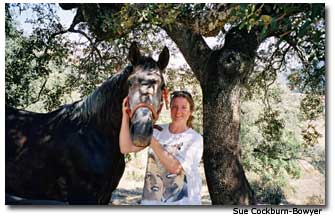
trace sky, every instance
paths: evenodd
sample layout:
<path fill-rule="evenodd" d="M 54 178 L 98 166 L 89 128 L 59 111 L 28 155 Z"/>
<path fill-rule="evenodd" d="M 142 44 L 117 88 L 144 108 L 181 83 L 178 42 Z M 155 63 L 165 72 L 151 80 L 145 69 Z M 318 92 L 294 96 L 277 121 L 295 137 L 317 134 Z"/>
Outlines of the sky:
<path fill-rule="evenodd" d="M 24 11 L 20 14 L 19 15 L 19 11 L 15 11 L 15 13 L 17 16 L 18 25 L 23 29 L 25 35 L 30 35 L 32 32 L 32 25 L 28 23 L 25 22 L 27 19 L 32 18 L 33 15 L 32 10 L 26 10 L 28 11 Z M 68 28 L 71 24 L 76 11 L 77 10 L 63 10 L 56 4 L 57 11 L 57 15 L 60 17 L 61 23 L 64 27 Z"/>

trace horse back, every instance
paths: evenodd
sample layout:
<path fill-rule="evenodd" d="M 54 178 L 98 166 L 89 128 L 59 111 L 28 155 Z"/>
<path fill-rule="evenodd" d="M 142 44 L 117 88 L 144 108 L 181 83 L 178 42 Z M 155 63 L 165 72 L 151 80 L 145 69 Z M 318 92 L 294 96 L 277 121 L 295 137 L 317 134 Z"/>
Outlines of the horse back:
<path fill-rule="evenodd" d="M 43 114 L 24 111 L 16 109 L 6 106 L 6 193 L 18 196 L 25 198 L 64 201 L 82 204 L 88 203 L 93 204 L 101 203 L 105 204 L 109 202 L 112 191 L 116 188 L 124 170 L 124 158 L 118 149 L 118 142 L 116 133 L 111 133 L 112 140 L 90 124 L 85 124 L 70 118 L 66 107 L 50 113 Z"/>
<path fill-rule="evenodd" d="M 61 188 L 64 187 L 64 180 L 59 177 L 59 171 L 55 170 L 55 165 L 57 157 L 57 153 L 54 147 L 54 129 L 57 128 L 56 124 L 50 124 L 59 111 L 43 114 L 20 110 L 6 106 L 5 124 L 5 143 L 6 193 L 10 193 L 16 195 L 28 198 L 45 198 L 47 194 L 50 199 L 59 199 L 64 197 L 64 193 Z"/>
<path fill-rule="evenodd" d="M 50 139 L 51 133 L 49 135 L 47 131 L 51 132 L 53 127 L 54 126 L 46 124 L 50 122 L 50 121 L 59 111 L 44 114 L 42 113 L 37 113 L 16 109 L 6 105 L 5 112 L 5 126 L 6 148 L 6 161 L 17 157 L 17 155 L 20 151 L 25 150 L 30 147 L 36 144 L 41 143 L 41 141 L 47 141 L 49 137 Z"/>

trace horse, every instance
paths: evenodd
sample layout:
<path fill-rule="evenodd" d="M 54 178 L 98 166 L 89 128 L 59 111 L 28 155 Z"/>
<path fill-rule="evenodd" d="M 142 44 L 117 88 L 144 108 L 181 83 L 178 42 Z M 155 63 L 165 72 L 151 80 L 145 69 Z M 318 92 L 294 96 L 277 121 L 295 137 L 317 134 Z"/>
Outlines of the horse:
<path fill-rule="evenodd" d="M 135 145 L 144 147 L 149 145 L 153 131 L 153 127 L 163 103 L 163 94 L 166 90 L 163 73 L 169 61 L 169 51 L 166 46 L 161 52 L 157 62 L 151 57 L 141 55 L 136 42 L 129 47 L 128 59 L 131 63 L 118 73 L 112 76 L 93 92 L 79 101 L 61 106 L 57 110 L 47 113 L 37 113 L 16 109 L 6 105 L 5 110 L 5 183 L 6 198 L 4 202 L 8 205 L 21 204 L 109 204 L 112 193 L 116 188 L 123 174 L 125 167 L 124 155 L 119 151 L 119 135 L 122 117 L 122 104 L 124 97 L 129 96 L 129 107 L 131 136 Z"/>

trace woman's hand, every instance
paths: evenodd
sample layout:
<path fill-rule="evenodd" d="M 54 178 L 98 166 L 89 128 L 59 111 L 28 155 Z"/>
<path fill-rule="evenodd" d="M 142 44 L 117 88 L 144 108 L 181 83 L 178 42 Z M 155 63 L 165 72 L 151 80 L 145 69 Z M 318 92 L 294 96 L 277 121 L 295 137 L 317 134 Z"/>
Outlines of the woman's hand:
<path fill-rule="evenodd" d="M 122 105 L 122 113 L 123 115 L 122 119 L 121 128 L 119 136 L 119 142 L 120 152 L 123 154 L 140 151 L 141 150 L 145 148 L 143 147 L 138 147 L 134 145 L 131 139 L 131 137 L 129 129 L 129 115 L 128 110 L 129 112 L 128 102 L 129 98 L 128 96 L 124 98 Z"/>
<path fill-rule="evenodd" d="M 128 118 L 129 120 L 129 115 L 128 110 L 129 112 L 129 105 L 128 107 L 129 103 L 129 96 L 128 96 L 124 98 L 122 104 L 122 113 L 123 117 Z"/>
<path fill-rule="evenodd" d="M 181 164 L 179 162 L 174 156 L 170 154 L 159 144 L 158 140 L 153 137 L 152 137 L 150 146 L 155 153 L 159 160 L 163 165 L 165 168 L 169 173 L 178 174 L 181 172 L 182 168 Z"/>
<path fill-rule="evenodd" d="M 152 136 L 151 140 L 150 145 L 151 146 L 159 145 L 159 143 L 157 139 Z"/>

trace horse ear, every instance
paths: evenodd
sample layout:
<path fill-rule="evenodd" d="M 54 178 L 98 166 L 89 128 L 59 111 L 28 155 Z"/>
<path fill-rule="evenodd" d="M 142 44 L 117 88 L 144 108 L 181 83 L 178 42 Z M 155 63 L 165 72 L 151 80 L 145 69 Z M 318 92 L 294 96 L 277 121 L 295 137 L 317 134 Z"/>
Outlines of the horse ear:
<path fill-rule="evenodd" d="M 165 69 L 168 64 L 169 60 L 169 51 L 167 47 L 165 46 L 159 56 L 158 63 L 159 67 L 161 70 Z"/>
<path fill-rule="evenodd" d="M 132 64 L 134 66 L 138 65 L 139 60 L 140 56 L 140 52 L 139 50 L 136 42 L 132 42 L 132 43 L 129 49 L 128 58 L 129 60 Z"/>

